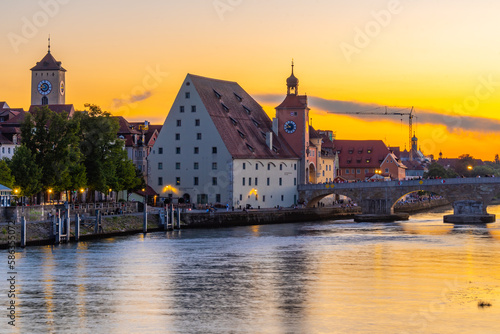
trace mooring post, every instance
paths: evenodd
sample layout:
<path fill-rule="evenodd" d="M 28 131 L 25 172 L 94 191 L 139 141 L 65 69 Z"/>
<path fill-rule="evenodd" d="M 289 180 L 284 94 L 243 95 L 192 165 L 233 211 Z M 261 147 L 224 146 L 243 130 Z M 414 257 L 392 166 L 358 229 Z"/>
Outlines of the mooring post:
<path fill-rule="evenodd" d="M 99 230 L 99 222 L 100 218 L 99 216 L 100 212 L 97 208 L 95 211 L 96 218 L 94 230 L 94 234 L 98 234 Z"/>
<path fill-rule="evenodd" d="M 177 211 L 177 228 L 179 229 L 181 228 L 180 221 L 181 223 L 180 216 L 181 216 L 180 213 L 180 209 L 178 206 Z"/>
<path fill-rule="evenodd" d="M 170 211 L 171 220 L 172 230 L 175 229 L 175 222 L 174 209 L 173 204 Z"/>
<path fill-rule="evenodd" d="M 80 229 L 80 218 L 79 214 L 75 214 L 75 241 L 77 242 L 79 241 Z"/>
<path fill-rule="evenodd" d="M 166 210 L 165 208 L 163 212 L 164 216 L 165 226 L 165 230 L 169 230 L 169 221 L 168 206 Z"/>
<path fill-rule="evenodd" d="M 59 244 L 61 240 L 62 228 L 62 223 L 61 218 L 59 215 L 57 218 L 57 232 L 58 230 L 56 237 L 55 243 L 58 244 Z"/>
<path fill-rule="evenodd" d="M 23 215 L 21 218 L 21 247 L 26 247 L 26 219 Z"/>
<path fill-rule="evenodd" d="M 147 233 L 147 208 L 148 206 L 145 202 L 144 207 L 144 216 L 143 220 L 144 218 L 143 225 L 143 233 Z"/>
<path fill-rule="evenodd" d="M 66 209 L 65 214 L 66 233 L 66 242 L 69 242 L 70 240 L 70 232 L 71 228 L 70 217 L 70 206 L 66 201 L 65 206 Z"/>

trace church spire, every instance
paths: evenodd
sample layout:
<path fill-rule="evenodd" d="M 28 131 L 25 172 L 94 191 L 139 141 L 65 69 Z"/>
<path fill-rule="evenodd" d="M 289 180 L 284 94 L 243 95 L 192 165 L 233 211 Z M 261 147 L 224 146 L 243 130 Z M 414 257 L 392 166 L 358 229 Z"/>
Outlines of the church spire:
<path fill-rule="evenodd" d="M 50 50 L 51 45 L 50 47 L 50 36 L 49 34 L 48 41 L 48 53 L 52 52 Z"/>
<path fill-rule="evenodd" d="M 292 65 L 291 63 L 292 68 L 292 72 L 290 77 L 287 80 L 287 94 L 290 95 L 298 95 L 298 88 L 299 80 L 295 77 L 294 72 L 294 62 L 292 58 Z"/>

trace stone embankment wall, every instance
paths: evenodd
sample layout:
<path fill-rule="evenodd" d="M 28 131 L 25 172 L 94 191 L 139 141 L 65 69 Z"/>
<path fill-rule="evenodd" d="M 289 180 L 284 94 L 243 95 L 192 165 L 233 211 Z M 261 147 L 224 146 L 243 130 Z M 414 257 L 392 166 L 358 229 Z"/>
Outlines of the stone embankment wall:
<path fill-rule="evenodd" d="M 340 208 L 299 209 L 265 210 L 259 210 L 244 212 L 228 212 L 206 213 L 182 213 L 181 218 L 184 228 L 209 228 L 224 227 L 252 225 L 275 224 L 314 221 L 327 220 L 350 219 L 356 214 L 358 214 L 362 211 L 357 207 L 344 209 Z"/>
<path fill-rule="evenodd" d="M 102 216 L 102 233 L 94 234 L 95 220 L 85 220 L 81 223 L 80 236 L 80 240 L 85 240 L 130 234 L 141 233 L 143 230 L 143 214 L 130 214 L 126 215 Z M 53 236 L 53 226 L 52 222 L 27 223 L 27 245 L 40 245 L 53 244 L 55 240 Z M 0 248 L 7 248 L 8 240 L 8 232 L 9 228 L 6 222 L 0 225 Z M 152 232 L 160 230 L 159 215 L 148 214 L 148 231 Z M 19 223 L 14 226 L 17 243 L 20 242 L 21 226 Z M 74 221 L 72 218 L 71 225 L 71 239 L 74 240 Z"/>
<path fill-rule="evenodd" d="M 420 212 L 427 211 L 434 208 L 447 206 L 451 204 L 445 199 L 435 199 L 431 201 L 425 201 L 413 203 L 401 204 L 397 204 L 394 208 L 394 212 L 416 213 Z"/>

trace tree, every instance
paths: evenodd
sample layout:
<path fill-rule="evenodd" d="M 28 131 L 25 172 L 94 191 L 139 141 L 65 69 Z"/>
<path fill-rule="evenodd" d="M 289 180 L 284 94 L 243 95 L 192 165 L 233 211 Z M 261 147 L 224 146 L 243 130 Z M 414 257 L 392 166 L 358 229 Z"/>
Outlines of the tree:
<path fill-rule="evenodd" d="M 496 154 L 495 157 L 495 161 L 494 159 L 495 163 L 495 164 L 499 165 L 500 163 L 500 161 L 499 154 Z"/>
<path fill-rule="evenodd" d="M 41 180 L 42 185 L 42 189 L 54 188 L 54 190 L 59 192 L 68 190 L 73 188 L 75 183 L 82 184 L 81 174 L 83 166 L 81 154 L 79 150 L 79 139 L 77 135 L 79 131 L 79 123 L 73 119 L 69 119 L 66 113 L 59 114 L 52 111 L 46 106 L 37 108 L 34 114 L 28 114 L 21 126 L 23 144 L 29 149 L 37 164 L 41 169 L 43 176 Z M 71 173 L 77 172 L 76 180 Z"/>
<path fill-rule="evenodd" d="M 496 174 L 496 172 L 493 168 L 486 166 L 475 166 L 471 173 L 471 176 L 475 176 L 473 177 L 479 176 L 483 177 L 488 175 L 489 176 Z"/>
<path fill-rule="evenodd" d="M 433 162 L 429 167 L 427 172 L 424 175 L 424 177 L 435 178 L 453 178 L 457 176 L 455 172 L 451 169 L 447 170 L 442 166 L 436 162 Z"/>
<path fill-rule="evenodd" d="M 0 184 L 12 189 L 14 187 L 15 179 L 12 175 L 11 171 L 8 165 L 6 160 L 0 160 Z"/>
<path fill-rule="evenodd" d="M 465 154 L 460 156 L 459 155 L 459 159 L 455 165 L 455 172 L 460 175 L 468 177 L 472 176 L 472 171 L 475 166 L 476 166 L 476 162 L 474 158 L 468 154 Z"/>
<path fill-rule="evenodd" d="M 16 149 L 9 166 L 15 179 L 15 186 L 20 188 L 20 192 L 21 196 L 31 197 L 42 190 L 42 171 L 36 162 L 36 160 L 29 149 L 24 144 Z"/>

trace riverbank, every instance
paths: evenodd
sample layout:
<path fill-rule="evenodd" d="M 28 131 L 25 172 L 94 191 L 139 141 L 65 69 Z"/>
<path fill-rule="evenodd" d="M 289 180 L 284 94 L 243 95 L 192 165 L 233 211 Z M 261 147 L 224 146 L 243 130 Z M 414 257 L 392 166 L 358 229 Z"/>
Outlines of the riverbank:
<path fill-rule="evenodd" d="M 188 229 L 219 228 L 240 226 L 278 224 L 311 221 L 342 220 L 352 219 L 361 212 L 360 207 L 342 208 L 327 208 L 308 208 L 302 209 L 284 208 L 279 210 L 275 209 L 265 209 L 233 212 L 219 211 L 214 213 L 198 212 L 187 212 L 181 214 L 181 229 Z M 81 224 L 80 235 L 80 241 L 143 233 L 143 213 L 134 214 L 107 216 L 102 216 L 102 232 L 95 234 L 94 229 L 95 220 L 86 220 Z M 52 222 L 32 222 L 27 224 L 27 246 L 50 245 L 55 243 Z M 430 202 L 422 202 L 409 204 L 396 208 L 395 212 L 414 213 L 429 210 L 440 206 L 449 205 L 445 200 L 437 200 Z M 149 213 L 148 218 L 148 232 L 164 231 L 164 227 L 160 225 L 159 213 Z M 9 226 L 5 222 L 0 227 L 0 249 L 8 249 Z M 13 225 L 16 244 L 20 245 L 21 228 L 20 224 Z M 74 232 L 74 220 L 71 224 L 70 241 L 75 241 Z"/>

